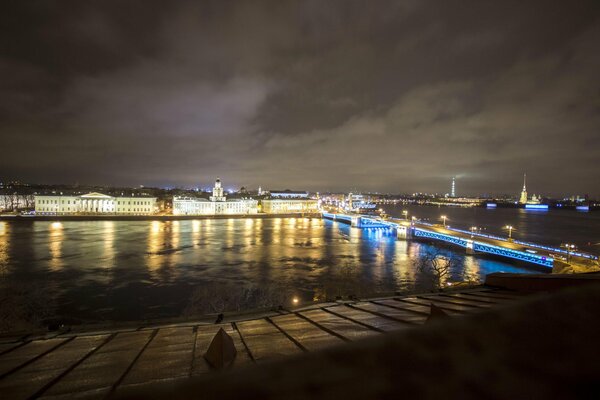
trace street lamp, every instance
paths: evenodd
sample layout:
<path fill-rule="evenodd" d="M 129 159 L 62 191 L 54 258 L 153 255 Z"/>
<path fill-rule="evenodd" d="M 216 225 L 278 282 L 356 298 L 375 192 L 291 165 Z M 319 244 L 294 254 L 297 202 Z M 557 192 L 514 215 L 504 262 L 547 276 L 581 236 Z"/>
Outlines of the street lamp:
<path fill-rule="evenodd" d="M 514 229 L 511 225 L 507 225 L 506 227 L 505 225 L 505 229 L 508 229 L 509 233 L 509 237 L 508 235 L 509 241 L 512 239 L 512 230 Z"/>
<path fill-rule="evenodd" d="M 476 232 L 478 228 L 475 226 L 474 226 L 470 228 L 471 234 L 471 238 L 473 238 L 474 234 L 474 232 Z"/>
<path fill-rule="evenodd" d="M 443 221 L 443 226 L 446 227 L 446 218 L 448 218 L 444 215 L 442 215 L 441 218 Z"/>
<path fill-rule="evenodd" d="M 570 259 L 570 255 L 572 251 L 574 251 L 576 247 L 574 244 L 570 244 L 566 243 L 567 244 L 563 244 L 562 247 L 565 247 L 567 252 L 567 263 L 569 263 Z"/>
<path fill-rule="evenodd" d="M 407 218 L 408 216 L 408 212 L 407 210 L 403 210 L 402 212 L 402 216 L 403 215 L 405 220 L 409 219 Z"/>

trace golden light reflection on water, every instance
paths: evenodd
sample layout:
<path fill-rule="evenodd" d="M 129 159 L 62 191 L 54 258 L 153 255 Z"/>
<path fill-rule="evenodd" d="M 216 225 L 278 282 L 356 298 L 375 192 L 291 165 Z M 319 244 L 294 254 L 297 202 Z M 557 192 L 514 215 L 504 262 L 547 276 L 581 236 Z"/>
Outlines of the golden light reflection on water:
<path fill-rule="evenodd" d="M 49 267 L 51 271 L 55 272 L 61 270 L 63 266 L 62 254 L 63 228 L 63 224 L 60 222 L 54 222 L 50 224 L 49 246 L 50 258 L 50 262 Z"/>
<path fill-rule="evenodd" d="M 464 260 L 464 279 L 468 281 L 478 281 L 480 273 L 480 265 L 474 256 L 467 256 Z"/>
<path fill-rule="evenodd" d="M 171 231 L 171 247 L 172 249 L 176 249 L 179 247 L 180 243 L 180 221 L 174 221 L 172 222 Z"/>
<path fill-rule="evenodd" d="M 114 221 L 104 221 L 104 232 L 103 236 L 104 240 L 104 244 L 103 248 L 104 252 L 104 258 L 111 262 L 111 264 L 115 256 L 115 251 L 114 247 L 115 241 L 115 225 Z M 105 265 L 109 267 L 113 265 Z"/>
<path fill-rule="evenodd" d="M 152 221 L 151 227 L 151 231 L 152 233 L 156 233 L 160 232 L 161 228 L 161 222 L 159 221 Z"/>
<path fill-rule="evenodd" d="M 226 248 L 230 248 L 235 245 L 234 244 L 234 230 L 235 232 L 234 223 L 234 219 L 230 218 L 228 220 L 227 218 L 226 231 Z"/>
<path fill-rule="evenodd" d="M 252 218 L 247 218 L 245 221 L 245 227 L 243 236 L 244 244 L 247 248 L 251 246 L 253 241 L 253 237 L 255 233 L 253 228 L 254 224 L 254 219 Z"/>
<path fill-rule="evenodd" d="M 8 251 L 9 241 L 8 228 L 8 224 L 0 220 L 0 269 L 3 271 L 8 262 Z"/>
<path fill-rule="evenodd" d="M 282 228 L 282 220 L 281 218 L 277 218 L 273 220 L 273 232 L 272 243 L 274 244 L 278 244 L 281 242 Z"/>
<path fill-rule="evenodd" d="M 160 221 L 152 221 L 148 237 L 147 254 L 148 259 L 147 262 L 148 269 L 151 275 L 154 276 L 156 272 L 156 270 L 160 268 L 161 260 L 160 253 L 163 248 L 165 240 L 165 223 Z"/>
<path fill-rule="evenodd" d="M 199 233 L 201 228 L 201 221 L 199 220 L 193 220 L 192 223 L 192 232 L 197 233 Z"/>

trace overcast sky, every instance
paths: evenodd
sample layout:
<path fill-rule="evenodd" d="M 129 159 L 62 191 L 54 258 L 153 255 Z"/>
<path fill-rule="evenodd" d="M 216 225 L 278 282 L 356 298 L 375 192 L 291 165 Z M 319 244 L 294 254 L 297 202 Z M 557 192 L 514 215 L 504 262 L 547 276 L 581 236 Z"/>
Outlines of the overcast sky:
<path fill-rule="evenodd" d="M 289 188 L 319 191 L 448 192 L 452 175 L 457 176 L 457 194 L 520 192 L 523 172 L 527 172 L 529 193 L 600 195 L 600 1 L 422 1 L 156 1 L 27 1 L 4 1 L 0 15 L 0 178 L 45 183 L 81 183 L 114 185 L 207 186 L 219 175 L 227 187 Z"/>

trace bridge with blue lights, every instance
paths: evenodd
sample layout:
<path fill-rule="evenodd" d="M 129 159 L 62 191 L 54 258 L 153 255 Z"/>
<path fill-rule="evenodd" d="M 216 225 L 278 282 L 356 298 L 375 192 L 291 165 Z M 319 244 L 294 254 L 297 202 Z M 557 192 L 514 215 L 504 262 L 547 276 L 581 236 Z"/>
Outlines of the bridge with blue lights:
<path fill-rule="evenodd" d="M 433 240 L 464 248 L 468 254 L 487 254 L 516 260 L 549 268 L 553 268 L 557 258 L 562 262 L 598 262 L 598 257 L 589 254 L 520 241 L 512 240 L 491 235 L 477 233 L 416 221 L 411 221 L 396 219 L 383 219 L 379 217 L 351 214 L 344 214 L 323 212 L 322 216 L 324 218 L 349 224 L 354 227 L 365 229 L 378 229 L 393 230 L 399 239 L 412 239 Z"/>

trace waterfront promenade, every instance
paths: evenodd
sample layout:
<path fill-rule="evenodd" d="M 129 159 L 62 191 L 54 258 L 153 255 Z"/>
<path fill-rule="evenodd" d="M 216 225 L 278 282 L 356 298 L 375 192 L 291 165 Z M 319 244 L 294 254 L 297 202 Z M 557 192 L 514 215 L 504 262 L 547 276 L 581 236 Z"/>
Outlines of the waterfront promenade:
<path fill-rule="evenodd" d="M 182 381 L 214 372 L 203 357 L 215 333 L 222 327 L 233 339 L 237 352 L 232 368 L 264 363 L 308 352 L 314 352 L 351 342 L 392 332 L 418 328 L 430 318 L 432 303 L 453 319 L 508 306 L 525 298 L 528 294 L 489 287 L 478 287 L 447 293 L 373 299 L 368 301 L 330 303 L 289 311 L 272 312 L 248 319 L 225 321 L 219 324 L 196 323 L 192 322 L 170 325 L 48 334 L 42 337 L 28 337 L 5 339 L 0 343 L 0 393 L 11 399 L 41 398 L 48 399 L 85 398 L 102 398 L 112 393 L 119 394 L 152 384 Z"/>
<path fill-rule="evenodd" d="M 339 394 L 348 391 L 339 381 L 341 376 L 366 376 L 386 371 L 380 378 L 370 377 L 372 383 L 381 382 L 396 369 L 405 377 L 417 374 L 421 387 L 430 380 L 449 380 L 460 371 L 463 357 L 469 354 L 470 364 L 482 364 L 489 370 L 505 370 L 504 381 L 515 373 L 510 360 L 516 360 L 525 355 L 528 363 L 539 364 L 539 358 L 554 353 L 538 342 L 581 348 L 572 337 L 588 337 L 578 327 L 588 319 L 597 294 L 598 274 L 568 275 L 549 275 L 491 274 L 485 285 L 435 293 L 320 304 L 293 310 L 281 310 L 251 317 L 226 319 L 214 324 L 194 322 L 166 325 L 144 325 L 126 328 L 48 334 L 42 337 L 5 338 L 0 343 L 0 394 L 6 399 L 93 399 L 113 396 L 129 398 L 186 398 L 205 390 L 206 397 L 240 398 L 246 386 L 265 394 L 264 398 L 277 398 L 281 390 L 304 391 L 327 385 Z M 237 351 L 234 361 L 226 368 L 228 373 L 240 372 L 239 378 L 230 378 L 209 366 L 204 356 L 214 335 L 221 327 L 230 335 Z M 562 369 L 569 361 L 566 355 L 560 359 L 557 373 L 564 377 L 571 368 Z M 450 369 L 437 376 L 428 376 L 440 361 Z M 310 386 L 296 387 L 302 379 L 313 380 L 315 371 L 320 377 Z M 556 327 L 571 323 L 573 332 L 556 332 Z M 590 352 L 579 352 L 573 359 L 590 358 Z M 522 328 L 537 326 L 544 331 L 533 331 Z M 335 371 L 324 369 L 326 364 L 335 364 Z M 541 367 L 543 379 L 551 370 Z M 510 341 L 506 342 L 507 331 L 513 332 Z M 326 392 L 319 391 L 317 397 L 326 398 Z M 493 385 L 482 391 L 497 390 Z M 526 345 L 527 351 L 514 351 Z M 197 385 L 190 393 L 190 385 Z"/>

